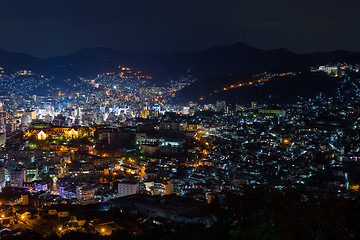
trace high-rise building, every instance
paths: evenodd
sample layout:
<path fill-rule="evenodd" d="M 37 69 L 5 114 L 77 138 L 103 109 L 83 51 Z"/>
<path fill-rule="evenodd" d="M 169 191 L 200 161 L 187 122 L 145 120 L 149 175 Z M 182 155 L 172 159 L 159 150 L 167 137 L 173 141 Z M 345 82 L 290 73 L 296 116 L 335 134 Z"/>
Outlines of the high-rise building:
<path fill-rule="evenodd" d="M 10 187 L 16 187 L 21 188 L 23 187 L 24 179 L 24 173 L 23 169 L 16 169 L 18 170 L 14 170 L 10 171 Z"/>

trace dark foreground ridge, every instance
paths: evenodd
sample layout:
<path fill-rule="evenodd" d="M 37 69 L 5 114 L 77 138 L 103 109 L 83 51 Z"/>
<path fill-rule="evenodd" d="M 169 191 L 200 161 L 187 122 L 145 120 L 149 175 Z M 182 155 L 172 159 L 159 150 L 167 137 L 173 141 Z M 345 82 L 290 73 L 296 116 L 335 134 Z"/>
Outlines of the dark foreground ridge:
<path fill-rule="evenodd" d="M 337 197 L 331 194 L 314 194 L 304 188 L 288 188 L 281 191 L 260 187 L 256 188 L 249 188 L 241 195 L 229 191 L 223 199 L 215 199 L 212 204 L 202 209 L 202 214 L 210 214 L 218 220 L 211 227 L 200 223 L 177 223 L 159 218 L 133 218 L 126 216 L 129 227 L 122 230 L 114 230 L 110 235 L 104 236 L 99 233 L 93 233 L 92 226 L 93 222 L 89 222 L 83 231 L 69 231 L 60 236 L 54 235 L 43 237 L 30 229 L 19 232 L 13 236 L 11 232 L 2 231 L 2 239 L 24 240 L 51 240 L 59 239 L 66 240 L 80 239 L 97 240 L 140 240 L 145 239 L 149 240 L 184 239 L 206 239 L 257 240 L 324 239 L 359 239 L 360 235 L 359 224 L 360 204 L 358 199 L 352 200 Z M 105 215 L 115 223 L 124 222 L 125 215 L 121 214 L 117 205 L 115 203 Z M 132 233 L 130 229 L 135 228 L 134 224 L 138 224 L 142 230 L 137 234 Z M 125 199 L 119 199 L 118 203 L 130 202 Z M 142 201 L 138 199 L 132 203 L 139 205 Z M 144 199 L 144 196 L 137 196 Z M 134 201 L 134 196 L 130 196 Z"/>

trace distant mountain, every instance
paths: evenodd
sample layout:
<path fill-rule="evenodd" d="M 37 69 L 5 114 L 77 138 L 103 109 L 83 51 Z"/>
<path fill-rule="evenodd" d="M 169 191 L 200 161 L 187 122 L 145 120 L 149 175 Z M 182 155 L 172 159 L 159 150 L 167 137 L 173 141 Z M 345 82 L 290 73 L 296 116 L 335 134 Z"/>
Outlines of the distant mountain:
<path fill-rule="evenodd" d="M 138 69 L 154 78 L 157 83 L 164 82 L 170 79 L 176 79 L 185 74 L 188 67 L 191 66 L 191 56 L 192 54 L 179 52 L 161 53 L 137 52 L 123 52 L 107 48 L 102 48 L 97 47 L 93 48 L 87 48 L 66 56 L 51 58 L 47 60 L 53 67 L 53 71 L 57 75 L 78 76 L 89 77 L 93 77 L 101 73 L 115 71 L 120 66 L 132 67 Z"/>
<path fill-rule="evenodd" d="M 2 49 L 0 49 L 0 67 L 6 68 L 10 71 L 14 71 L 24 69 L 35 71 L 39 71 L 40 72 L 45 70 L 49 67 L 46 61 L 42 59 L 31 56 L 26 54 L 13 52 L 9 52 Z"/>
<path fill-rule="evenodd" d="M 153 77 L 155 83 L 164 83 L 171 79 L 175 80 L 183 76 L 188 75 L 195 79 L 202 79 L 213 76 L 224 74 L 239 74 L 268 71 L 287 68 L 304 67 L 315 64 L 325 64 L 330 62 L 345 61 L 360 62 L 360 54 L 346 51 L 322 52 L 307 54 L 297 54 L 285 49 L 279 49 L 267 51 L 258 49 L 242 43 L 238 43 L 233 45 L 223 46 L 217 46 L 197 53 L 177 52 L 156 53 L 146 52 L 125 52 L 107 48 L 86 48 L 74 53 L 64 56 L 50 58 L 45 60 L 19 53 L 11 53 L 4 50 L 0 50 L 0 66 L 10 70 L 29 69 L 44 74 L 55 76 L 54 81 L 59 85 L 65 85 L 64 80 L 69 79 L 75 80 L 79 77 L 85 77 L 90 78 L 94 77 L 98 74 L 115 70 L 120 66 L 134 67 Z"/>

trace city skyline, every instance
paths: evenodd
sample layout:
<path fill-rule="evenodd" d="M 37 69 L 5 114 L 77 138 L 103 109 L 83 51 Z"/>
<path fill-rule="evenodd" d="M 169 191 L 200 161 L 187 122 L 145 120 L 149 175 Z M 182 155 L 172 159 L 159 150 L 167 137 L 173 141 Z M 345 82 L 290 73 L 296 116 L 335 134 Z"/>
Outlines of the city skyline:
<path fill-rule="evenodd" d="M 0 240 L 67 240 L 72 239 L 103 240 L 295 240 L 360 239 L 359 217 L 360 211 L 360 55 L 359 2 L 351 0 L 340 4 L 335 0 L 301 1 L 188 0 L 76 1 L 15 0 L 2 3 L 0 12 Z"/>

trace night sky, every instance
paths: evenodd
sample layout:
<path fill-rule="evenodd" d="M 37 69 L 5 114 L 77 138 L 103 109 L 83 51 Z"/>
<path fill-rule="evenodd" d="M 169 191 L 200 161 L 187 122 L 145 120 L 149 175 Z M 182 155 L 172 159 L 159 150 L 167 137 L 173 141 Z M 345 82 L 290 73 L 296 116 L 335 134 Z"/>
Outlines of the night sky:
<path fill-rule="evenodd" d="M 126 0 L 86 0 L 10 0 L 1 2 L 0 11 L 1 30 L 0 48 L 10 51 L 22 52 L 41 57 L 47 57 L 67 54 L 85 47 L 102 46 L 128 51 L 170 51 L 174 50 L 191 51 L 199 51 L 215 45 L 232 44 L 236 42 L 243 42 L 262 49 L 268 49 L 284 47 L 297 53 L 341 49 L 360 51 L 360 1 L 352 0 L 345 1 L 323 0 L 249 0 L 245 1 L 239 0 Z"/>

